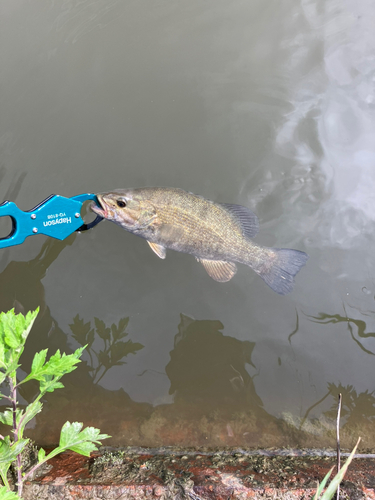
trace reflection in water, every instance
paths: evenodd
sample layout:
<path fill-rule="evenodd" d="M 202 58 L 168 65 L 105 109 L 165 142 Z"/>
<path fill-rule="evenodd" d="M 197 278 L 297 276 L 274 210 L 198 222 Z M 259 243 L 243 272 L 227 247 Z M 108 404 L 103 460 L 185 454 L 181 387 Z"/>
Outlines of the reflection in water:
<path fill-rule="evenodd" d="M 34 352 L 48 347 L 55 349 L 68 350 L 66 333 L 61 331 L 57 323 L 52 317 L 49 308 L 46 304 L 44 287 L 42 282 L 48 268 L 58 257 L 65 248 L 74 242 L 77 235 L 73 234 L 62 242 L 51 238 L 46 240 L 37 256 L 33 259 L 25 262 L 19 261 L 11 261 L 0 275 L 0 311 L 7 311 L 12 308 L 23 313 L 40 307 L 40 311 L 36 319 L 34 329 L 35 335 L 32 352 L 27 343 L 25 351 L 21 359 L 23 363 L 30 363 Z"/>
<path fill-rule="evenodd" d="M 174 349 L 170 352 L 171 359 L 166 368 L 166 372 L 171 382 L 169 393 L 174 394 L 176 403 L 183 402 L 189 404 L 196 404 L 205 407 L 216 406 L 219 400 L 222 404 L 229 405 L 232 411 L 233 406 L 241 408 L 253 408 L 262 407 L 262 402 L 256 393 L 252 379 L 245 368 L 247 364 L 254 366 L 251 360 L 251 356 L 255 346 L 254 342 L 240 341 L 232 337 L 224 336 L 221 331 L 224 327 L 220 321 L 198 321 L 181 314 L 181 322 L 178 327 L 179 333 L 175 336 Z"/>
<path fill-rule="evenodd" d="M 350 385 L 345 387 L 340 384 L 337 385 L 332 383 L 327 385 L 330 395 L 342 394 L 342 405 L 341 414 L 346 427 L 359 427 L 375 420 L 375 400 L 374 391 L 370 393 L 367 390 L 358 394 L 354 387 Z M 328 417 L 334 419 L 337 414 L 337 398 L 332 404 L 331 409 L 323 413 Z"/>
<path fill-rule="evenodd" d="M 367 391 L 358 393 L 353 386 L 330 383 L 326 394 L 309 408 L 301 419 L 285 413 L 279 420 L 265 410 L 254 384 L 254 377 L 247 372 L 250 367 L 257 371 L 252 359 L 256 343 L 248 340 L 244 341 L 223 334 L 223 323 L 213 320 L 196 320 L 181 313 L 181 319 L 165 371 L 170 381 L 170 394 L 174 394 L 174 402 L 153 407 L 149 404 L 134 401 L 123 389 L 112 391 L 105 389 L 98 384 L 110 368 L 124 364 L 127 354 L 135 354 L 147 346 L 125 339 L 129 334 L 125 331 L 130 318 L 124 318 L 109 327 L 98 318 L 85 323 L 77 314 L 70 326 L 75 340 L 81 345 L 88 344 L 87 353 L 90 360 L 89 367 L 84 362 L 80 364 L 80 372 L 74 372 L 64 381 L 65 388 L 49 395 L 44 402 L 46 408 L 37 418 L 37 426 L 33 429 L 28 429 L 28 435 L 40 443 L 49 444 L 56 442 L 62 425 L 67 419 L 83 421 L 85 425 L 95 425 L 114 436 L 108 444 L 151 446 L 179 445 L 184 446 L 231 446 L 264 447 L 288 445 L 294 447 L 323 447 L 334 444 L 337 393 L 343 393 L 342 428 L 342 446 L 350 446 L 352 440 L 357 438 L 359 424 L 362 431 L 369 431 L 375 417 L 375 396 Z M 311 418 L 310 413 L 332 397 L 331 410 L 320 409 L 320 418 Z M 28 389 L 22 395 L 28 402 L 33 398 L 32 390 Z M 315 319 L 328 319 L 326 314 Z M 33 355 L 35 351 L 35 342 L 31 350 Z M 34 334 L 33 340 L 40 341 Z"/>
<path fill-rule="evenodd" d="M 356 339 L 356 335 L 361 339 L 371 338 L 375 338 L 375 332 L 366 332 L 366 323 L 362 320 L 354 319 L 347 316 L 342 316 L 338 314 L 334 315 L 324 314 L 326 313 L 321 313 L 317 316 L 307 316 L 313 322 L 324 324 L 330 324 L 345 323 L 350 333 L 352 338 L 361 349 L 364 352 L 371 355 L 375 355 L 375 353 L 365 347 L 357 337 Z M 353 329 L 353 325 L 356 329 L 356 334 Z"/>
<path fill-rule="evenodd" d="M 83 0 L 78 4 L 73 1 L 69 0 L 64 3 L 64 7 L 53 23 L 53 27 L 56 32 L 62 34 L 65 43 L 70 43 L 74 44 L 83 36 L 88 34 L 93 30 L 103 29 L 122 13 L 117 7 L 121 0 L 109 0 L 102 4 L 99 2 L 93 2 L 90 0 Z"/>
<path fill-rule="evenodd" d="M 95 328 L 91 328 L 91 322 L 85 323 L 77 314 L 71 325 L 74 339 L 81 345 L 89 344 L 86 350 L 90 358 L 90 366 L 84 362 L 79 363 L 75 371 L 65 376 L 63 380 L 65 388 L 48 395 L 44 399 L 44 411 L 36 417 L 37 425 L 35 430 L 29 430 L 30 436 L 42 444 L 57 443 L 61 426 L 68 420 L 77 420 L 103 428 L 115 428 L 118 432 L 119 416 L 127 416 L 130 422 L 136 422 L 136 415 L 143 418 L 147 413 L 150 405 L 134 402 L 123 390 L 109 391 L 97 385 L 111 367 L 125 363 L 124 358 L 129 354 L 136 354 L 144 345 L 124 339 L 128 336 L 126 329 L 129 318 L 124 318 L 108 327 L 100 319 L 95 318 Z M 11 261 L 0 275 L 0 311 L 6 311 L 12 308 L 23 313 L 41 307 L 21 360 L 22 368 L 29 370 L 35 352 L 48 347 L 50 355 L 59 349 L 63 352 L 73 351 L 67 342 L 68 336 L 59 327 L 45 302 L 45 294 L 42 282 L 47 270 L 58 257 L 64 249 L 75 241 L 76 233 L 63 241 L 48 238 L 35 258 L 27 262 Z M 36 386 L 31 382 L 20 387 L 20 394 L 26 402 L 31 402 L 35 396 Z M 103 342 L 103 348 L 95 348 L 99 340 Z"/>
<path fill-rule="evenodd" d="M 72 350 L 68 343 L 66 333 L 60 328 L 57 322 L 52 316 L 50 310 L 45 301 L 45 291 L 42 281 L 46 274 L 47 270 L 59 256 L 66 247 L 72 245 L 76 237 L 75 233 L 63 241 L 47 238 L 40 251 L 34 259 L 25 262 L 19 261 L 11 261 L 0 275 L 0 311 L 7 311 L 14 308 L 16 313 L 21 312 L 26 313 L 39 307 L 40 310 L 33 327 L 32 333 L 26 345 L 21 360 L 22 368 L 29 371 L 34 354 L 43 349 L 48 348 L 50 355 L 58 349 L 69 354 Z M 79 379 L 83 384 L 85 380 L 87 385 L 91 380 L 88 368 L 85 363 L 79 363 L 75 372 L 65 376 L 64 385 L 68 388 L 75 385 L 75 380 Z M 20 395 L 28 402 L 32 401 L 36 392 L 36 382 L 32 381 L 30 383 L 20 386 Z"/>
<path fill-rule="evenodd" d="M 356 440 L 359 435 L 372 435 L 372 428 L 375 418 L 375 400 L 374 391 L 370 393 L 367 390 L 358 394 L 353 385 L 344 386 L 340 384 L 329 383 L 327 392 L 321 399 L 308 408 L 300 423 L 300 430 L 305 430 L 311 433 L 312 427 L 311 422 L 306 425 L 309 414 L 312 410 L 318 407 L 329 397 L 332 401 L 330 410 L 322 412 L 322 416 L 327 418 L 312 419 L 313 423 L 318 421 L 318 425 L 315 424 L 315 428 L 321 427 L 326 429 L 329 434 L 329 422 L 335 422 L 337 415 L 337 407 L 338 395 L 342 393 L 342 404 L 340 426 L 341 424 L 341 438 L 346 440 L 346 443 Z M 367 439 L 367 446 L 375 446 L 371 439 Z"/>
<path fill-rule="evenodd" d="M 91 322 L 84 323 L 82 319 L 77 315 L 73 320 L 73 324 L 69 325 L 73 334 L 73 338 L 82 346 L 87 346 L 85 350 L 88 354 L 90 359 L 90 369 L 94 384 L 98 384 L 110 368 L 126 364 L 124 358 L 130 354 L 135 354 L 144 347 L 141 343 L 136 343 L 129 339 L 126 342 L 122 340 L 128 336 L 128 332 L 125 331 L 130 318 L 121 318 L 118 325 L 112 324 L 111 327 L 106 327 L 104 322 L 97 318 L 94 318 L 95 328 L 91 328 Z M 94 349 L 94 341 L 99 338 L 102 340 L 103 348 L 98 351 L 96 347 Z"/>

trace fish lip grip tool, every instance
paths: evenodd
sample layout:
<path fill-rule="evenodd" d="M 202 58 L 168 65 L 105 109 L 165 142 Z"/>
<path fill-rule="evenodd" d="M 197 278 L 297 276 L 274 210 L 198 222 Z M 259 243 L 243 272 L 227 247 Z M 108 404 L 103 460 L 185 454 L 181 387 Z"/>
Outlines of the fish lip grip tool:
<path fill-rule="evenodd" d="M 97 198 L 95 194 L 86 193 L 69 198 L 57 195 L 51 195 L 32 209 L 28 211 L 21 211 L 14 202 L 6 201 L 0 205 L 0 217 L 5 216 L 9 216 L 12 221 L 12 229 L 9 235 L 0 239 L 0 248 L 22 244 L 27 237 L 37 234 L 41 234 L 61 240 L 63 240 L 75 231 L 82 231 L 90 229 L 99 223 L 103 219 L 99 215 L 90 223 L 86 224 L 82 218 L 80 213 L 83 203 L 88 200 L 92 200 L 98 204 Z"/>

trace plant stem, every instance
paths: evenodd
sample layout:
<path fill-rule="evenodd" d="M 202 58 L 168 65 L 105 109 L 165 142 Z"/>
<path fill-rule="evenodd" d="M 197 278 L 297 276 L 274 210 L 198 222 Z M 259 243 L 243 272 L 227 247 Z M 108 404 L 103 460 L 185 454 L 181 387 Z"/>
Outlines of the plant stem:
<path fill-rule="evenodd" d="M 104 376 L 107 373 L 108 369 L 109 368 L 105 368 L 103 372 L 100 377 L 96 380 L 97 381 L 93 383 L 97 384 L 99 383 L 99 382 Z"/>
<path fill-rule="evenodd" d="M 67 450 L 69 448 L 64 448 L 58 447 L 53 450 L 42 460 L 36 464 L 24 475 L 23 480 L 24 481 L 29 477 L 42 465 L 55 456 Z"/>
<path fill-rule="evenodd" d="M 14 443 L 16 443 L 19 439 L 17 423 L 17 386 L 16 388 L 17 383 L 15 373 L 14 376 L 8 376 L 9 380 L 11 397 L 12 407 L 13 423 Z M 18 482 L 17 480 L 18 493 L 20 497 L 22 493 L 22 469 L 21 454 L 17 454 L 17 476 Z"/>
<path fill-rule="evenodd" d="M 340 416 L 341 412 L 342 394 L 340 393 L 338 397 L 338 405 L 337 420 L 336 424 L 337 428 L 336 427 L 337 439 L 337 473 L 339 473 L 341 467 L 340 460 L 340 437 L 339 433 L 340 427 Z M 337 492 L 336 499 L 339 500 L 340 492 L 340 482 L 337 487 Z"/>

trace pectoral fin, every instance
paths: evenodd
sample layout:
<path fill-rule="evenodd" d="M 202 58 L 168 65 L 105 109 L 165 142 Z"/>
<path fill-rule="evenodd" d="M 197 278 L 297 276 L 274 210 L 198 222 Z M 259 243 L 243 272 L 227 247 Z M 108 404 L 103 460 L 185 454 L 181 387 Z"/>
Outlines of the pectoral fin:
<path fill-rule="evenodd" d="M 166 248 L 161 245 L 147 241 L 152 250 L 162 259 L 165 259 L 166 255 Z"/>
<path fill-rule="evenodd" d="M 226 282 L 230 280 L 237 272 L 237 268 L 235 264 L 231 262 L 219 261 L 210 260 L 202 259 L 196 259 L 201 262 L 210 277 L 219 282 Z"/>

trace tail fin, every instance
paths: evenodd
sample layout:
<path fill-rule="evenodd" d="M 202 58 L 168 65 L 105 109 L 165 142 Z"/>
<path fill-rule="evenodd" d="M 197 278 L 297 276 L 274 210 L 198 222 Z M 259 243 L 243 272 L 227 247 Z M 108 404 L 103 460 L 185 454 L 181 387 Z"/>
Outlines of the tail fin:
<path fill-rule="evenodd" d="M 272 267 L 260 273 L 259 274 L 266 283 L 276 292 L 282 295 L 284 295 L 292 291 L 294 283 L 294 277 L 298 272 L 306 263 L 308 258 L 307 254 L 301 251 L 290 249 L 282 249 L 275 248 L 271 249 L 277 253 L 277 258 Z"/>

